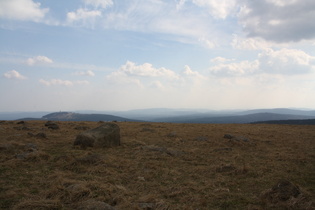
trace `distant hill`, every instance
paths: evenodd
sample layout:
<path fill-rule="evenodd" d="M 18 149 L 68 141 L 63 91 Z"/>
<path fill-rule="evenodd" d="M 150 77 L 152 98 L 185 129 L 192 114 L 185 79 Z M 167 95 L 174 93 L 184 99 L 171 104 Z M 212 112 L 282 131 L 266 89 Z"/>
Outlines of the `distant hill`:
<path fill-rule="evenodd" d="M 238 112 L 238 114 L 242 114 L 243 115 L 248 114 L 265 113 L 283 114 L 286 115 L 302 115 L 311 116 L 315 116 L 315 110 L 302 110 L 296 109 L 280 108 L 277 108 L 273 109 L 257 109 L 249 110 Z"/>
<path fill-rule="evenodd" d="M 141 120 L 138 120 L 130 119 L 126 118 L 112 115 L 100 114 L 82 114 L 71 112 L 54 112 L 56 113 L 52 113 L 45 115 L 41 118 L 23 118 L 19 120 L 43 120 L 62 121 L 131 121 L 136 122 Z"/>
<path fill-rule="evenodd" d="M 170 119 L 171 118 L 165 119 L 160 121 L 164 121 L 178 123 L 220 123 L 224 124 L 229 123 L 249 123 L 261 121 L 282 120 L 292 120 L 299 119 L 297 120 L 306 119 L 315 118 L 315 117 L 311 117 L 306 115 L 294 115 L 284 114 L 264 113 L 258 113 L 254 114 L 241 115 L 219 116 L 212 116 L 204 117 L 206 116 L 200 117 L 200 116 L 193 118 L 190 116 L 186 118 L 182 117 L 180 119 L 176 118 Z"/>
<path fill-rule="evenodd" d="M 264 121 L 254 122 L 251 124 L 276 124 L 293 125 L 315 125 L 315 119 L 306 119 L 304 120 L 276 120 Z"/>
<path fill-rule="evenodd" d="M 46 120 L 69 121 L 135 121 L 160 122 L 183 123 L 246 123 L 289 120 L 298 120 L 315 119 L 315 110 L 289 109 L 285 108 L 267 109 L 241 110 L 218 110 L 196 109 L 175 109 L 157 108 L 155 109 L 143 109 L 124 111 L 93 111 L 89 110 L 81 111 L 57 112 L 52 113 L 44 112 L 32 112 L 26 113 L 22 112 L 8 113 L 0 112 L 0 120 L 14 120 L 18 119 L 29 120 Z"/>
<path fill-rule="evenodd" d="M 40 118 L 44 115 L 48 114 L 50 112 L 0 112 L 0 120 L 14 120 L 22 118 Z"/>

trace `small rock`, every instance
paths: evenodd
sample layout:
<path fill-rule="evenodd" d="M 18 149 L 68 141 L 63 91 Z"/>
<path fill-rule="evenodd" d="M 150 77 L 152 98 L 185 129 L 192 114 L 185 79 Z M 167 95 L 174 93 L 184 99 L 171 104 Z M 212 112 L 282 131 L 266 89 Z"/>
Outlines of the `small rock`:
<path fill-rule="evenodd" d="M 59 129 L 59 126 L 55 123 L 51 121 L 47 121 L 45 124 L 46 127 L 48 127 L 48 129 L 56 130 Z"/>
<path fill-rule="evenodd" d="M 241 136 L 237 136 L 239 137 L 235 137 L 235 140 L 239 141 L 248 142 L 249 142 L 249 139 L 245 137 Z"/>
<path fill-rule="evenodd" d="M 19 130 L 31 130 L 29 128 L 25 126 L 20 126 L 22 127 L 13 127 L 14 129 Z"/>
<path fill-rule="evenodd" d="M 30 149 L 33 150 L 37 150 L 37 145 L 32 143 L 29 143 L 25 145 L 25 149 L 30 150 Z"/>
<path fill-rule="evenodd" d="M 247 142 L 249 142 L 249 139 L 245 137 L 241 136 L 234 136 L 230 134 L 226 134 L 222 137 L 230 140 L 240 141 Z"/>
<path fill-rule="evenodd" d="M 299 188 L 290 182 L 286 180 L 281 180 L 276 184 L 262 196 L 273 203 L 275 203 L 281 201 L 286 201 L 290 199 L 292 197 L 296 198 L 301 192 Z"/>
<path fill-rule="evenodd" d="M 46 134 L 44 133 L 37 133 L 35 136 L 35 137 L 40 138 L 47 138 Z"/>
<path fill-rule="evenodd" d="M 91 147 L 95 146 L 102 147 L 106 147 L 119 146 L 120 144 L 120 129 L 118 125 L 114 123 L 104 123 L 104 124 L 96 128 L 89 130 L 86 131 L 78 135 L 77 136 L 74 142 L 74 146 L 79 145 L 83 148 Z"/>
<path fill-rule="evenodd" d="M 234 138 L 234 136 L 230 134 L 225 134 L 223 138 L 230 139 Z"/>

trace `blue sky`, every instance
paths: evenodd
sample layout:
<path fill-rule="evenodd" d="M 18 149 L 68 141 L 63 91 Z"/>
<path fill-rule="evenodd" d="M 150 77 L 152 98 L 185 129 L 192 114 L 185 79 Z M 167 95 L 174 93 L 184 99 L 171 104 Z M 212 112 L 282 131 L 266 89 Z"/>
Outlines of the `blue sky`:
<path fill-rule="evenodd" d="M 62 1 L 34 0 L 0 0 L 0 111 L 43 111 L 104 110 L 123 110 L 149 108 L 162 108 L 242 109 L 290 107 L 315 109 L 315 10 L 315 0 L 262 0 L 258 1 L 246 0 L 80 0 Z"/>

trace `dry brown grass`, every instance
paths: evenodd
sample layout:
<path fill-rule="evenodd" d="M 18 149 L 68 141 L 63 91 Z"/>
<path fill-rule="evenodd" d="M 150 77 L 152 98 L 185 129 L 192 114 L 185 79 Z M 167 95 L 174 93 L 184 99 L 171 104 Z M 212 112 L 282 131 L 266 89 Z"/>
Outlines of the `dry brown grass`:
<path fill-rule="evenodd" d="M 74 138 L 83 130 L 78 128 L 93 128 L 99 126 L 98 122 L 58 122 L 59 130 L 48 129 L 43 121 L 30 121 L 22 126 L 15 121 L 0 122 L 0 209 L 81 209 L 99 206 L 99 208 L 108 204 L 118 209 L 310 209 L 314 209 L 315 189 L 315 126 L 228 124 L 182 124 L 160 123 L 138 123 L 120 122 L 122 146 L 109 148 L 89 148 L 85 150 L 73 146 Z M 291 196 L 286 200 L 277 199 L 267 194 L 272 192 L 279 180 L 288 180 L 300 189 L 299 196 Z M 226 134 L 248 138 L 249 141 L 222 138 Z M 36 133 L 46 133 L 46 138 L 37 138 Z"/>

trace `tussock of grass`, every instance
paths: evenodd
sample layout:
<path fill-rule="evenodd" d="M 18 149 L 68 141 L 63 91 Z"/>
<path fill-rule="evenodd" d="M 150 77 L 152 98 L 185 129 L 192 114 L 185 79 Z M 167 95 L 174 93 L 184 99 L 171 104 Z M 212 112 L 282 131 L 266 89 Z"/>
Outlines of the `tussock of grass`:
<path fill-rule="evenodd" d="M 88 128 L 95 128 L 101 124 L 94 122 L 57 122 L 60 130 L 53 130 L 46 127 L 44 121 L 32 121 L 24 123 L 24 129 L 15 129 L 20 126 L 14 121 L 4 121 L 0 125 L 0 209 L 73 209 L 100 208 L 135 209 L 314 209 L 315 187 L 315 126 L 265 125 L 247 125 L 239 124 L 229 125 L 207 124 L 136 123 L 120 122 L 122 146 L 110 148 L 90 148 L 84 149 L 73 147 L 73 142 L 77 134 Z M 296 186 L 300 193 L 288 194 L 285 200 L 281 199 L 281 189 L 276 187 L 279 180 L 286 180 Z M 44 133 L 47 138 L 35 138 L 27 133 Z M 223 138 L 228 133 L 237 138 Z M 285 194 L 290 190 L 284 190 Z"/>

